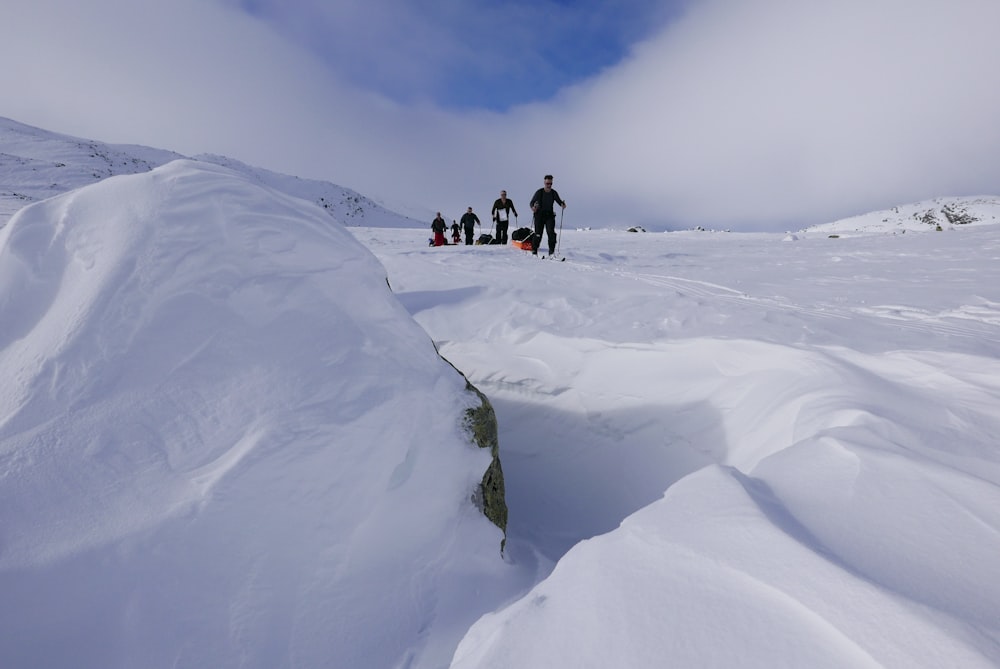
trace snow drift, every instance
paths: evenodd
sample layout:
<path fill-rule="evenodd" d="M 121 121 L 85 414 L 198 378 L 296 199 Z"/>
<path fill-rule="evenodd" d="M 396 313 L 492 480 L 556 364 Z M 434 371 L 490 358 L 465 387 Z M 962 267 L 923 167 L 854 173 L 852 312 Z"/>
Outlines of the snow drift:
<path fill-rule="evenodd" d="M 557 563 L 530 593 L 474 623 L 454 654 L 454 669 L 526 667 L 788 667 L 996 667 L 1000 661 L 1000 386 L 1000 225 L 957 225 L 941 233 L 923 223 L 924 232 L 867 234 L 835 239 L 816 231 L 791 242 L 776 234 L 658 233 L 564 230 L 560 242 L 567 262 L 544 261 L 516 249 L 491 247 L 415 248 L 425 235 L 353 230 L 381 258 L 402 300 L 452 361 L 492 400 L 500 425 L 511 520 L 507 550 L 520 559 L 530 550 Z"/>
<path fill-rule="evenodd" d="M 501 534 L 471 502 L 491 454 L 472 445 L 460 417 L 480 401 L 391 294 L 381 264 L 319 208 L 257 185 L 224 167 L 178 160 L 146 174 L 115 177 L 22 209 L 0 233 L 0 518 L 0 646 L 5 667 L 177 667 L 388 666 L 413 659 L 434 626 L 453 646 L 422 651 L 444 663 L 464 626 L 448 631 L 449 607 L 499 561 Z"/>

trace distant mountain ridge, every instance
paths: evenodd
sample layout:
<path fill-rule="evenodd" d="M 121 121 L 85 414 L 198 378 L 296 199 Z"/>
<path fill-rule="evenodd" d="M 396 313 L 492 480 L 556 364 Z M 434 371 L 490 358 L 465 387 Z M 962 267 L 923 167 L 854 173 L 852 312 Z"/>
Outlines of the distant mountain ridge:
<path fill-rule="evenodd" d="M 224 156 L 205 154 L 190 157 L 171 151 L 137 145 L 109 144 L 52 132 L 0 117 L 0 229 L 19 210 L 28 204 L 117 175 L 143 173 L 177 159 L 188 158 L 225 167 L 245 175 L 270 188 L 314 203 L 322 208 L 336 221 L 346 226 L 401 227 L 424 226 L 423 222 L 397 213 L 350 189 L 325 181 L 305 179 L 251 166 Z"/>
<path fill-rule="evenodd" d="M 1000 223 L 1000 196 L 983 195 L 962 197 L 940 197 L 841 219 L 833 222 L 810 227 L 803 231 L 834 234 L 853 233 L 903 233 L 907 231 L 936 231 L 971 225 L 994 224 Z"/>

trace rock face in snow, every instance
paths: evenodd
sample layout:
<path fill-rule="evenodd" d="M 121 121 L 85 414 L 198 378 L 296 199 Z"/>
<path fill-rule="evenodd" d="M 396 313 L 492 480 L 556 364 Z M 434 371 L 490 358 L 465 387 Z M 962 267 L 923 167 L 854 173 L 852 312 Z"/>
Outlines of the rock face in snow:
<path fill-rule="evenodd" d="M 491 464 L 485 473 L 481 482 L 479 502 L 484 513 L 493 523 L 506 532 L 508 511 L 505 499 L 505 488 L 502 468 L 499 456 L 499 444 L 497 422 L 495 412 L 487 397 L 471 384 L 467 382 L 467 388 L 480 398 L 480 406 L 466 409 L 466 423 L 478 447 L 488 449 L 492 456 Z"/>
<path fill-rule="evenodd" d="M 486 517 L 506 533 L 508 512 L 505 496 L 505 488 L 503 472 L 499 454 L 498 424 L 495 412 L 488 398 L 462 374 L 466 381 L 466 388 L 480 399 L 478 406 L 467 408 L 465 414 L 465 426 L 477 446 L 490 451 L 492 458 L 490 465 L 483 476 L 475 501 Z"/>
<path fill-rule="evenodd" d="M 465 417 L 492 410 L 439 355 L 430 340 L 391 294 L 380 262 L 318 208 L 261 186 L 221 166 L 181 160 L 142 174 L 117 177 L 26 207 L 0 233 L 0 551 L 0 664 L 11 667 L 342 666 L 359 667 L 420 666 L 419 651 L 457 603 L 498 559 L 502 535 L 471 502 L 482 497 L 494 523 L 507 513 L 495 491 L 481 486 L 500 470 L 495 445 L 480 442 L 482 423 L 467 424 Z M 447 663 L 448 655 L 427 658 L 427 667 Z M 456 641 L 464 630 L 445 630 Z"/>

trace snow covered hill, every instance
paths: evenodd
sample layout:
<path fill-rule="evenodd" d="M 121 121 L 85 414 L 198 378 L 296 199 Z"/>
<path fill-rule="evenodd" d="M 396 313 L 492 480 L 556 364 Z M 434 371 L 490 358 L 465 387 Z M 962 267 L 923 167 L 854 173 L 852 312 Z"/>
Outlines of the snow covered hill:
<path fill-rule="evenodd" d="M 498 604 L 496 589 L 502 587 L 501 531 L 473 503 L 492 454 L 474 445 L 465 414 L 482 403 L 392 295 L 380 262 L 318 208 L 256 184 L 229 169 L 182 159 L 140 174 L 110 178 L 22 209 L 0 233 L 0 524 L 0 667 L 376 667 L 445 665 L 473 610 L 485 612 Z"/>
<path fill-rule="evenodd" d="M 142 173 L 184 156 L 170 151 L 134 145 L 114 145 L 57 134 L 0 117 L 0 228 L 24 205 L 115 175 Z M 247 165 L 235 160 L 215 155 L 200 155 L 193 158 L 198 161 L 225 166 L 275 190 L 315 203 L 343 225 L 363 225 L 369 227 L 395 227 L 426 226 L 421 222 L 393 212 L 357 192 L 323 181 L 303 179 Z"/>
<path fill-rule="evenodd" d="M 913 232 L 942 231 L 964 226 L 1000 223 L 1000 196 L 980 196 L 976 197 L 940 197 L 925 201 L 899 206 L 886 210 L 872 212 L 812 227 L 803 232 L 827 234 L 848 235 L 854 233 L 880 233 L 901 234 L 908 231 Z"/>

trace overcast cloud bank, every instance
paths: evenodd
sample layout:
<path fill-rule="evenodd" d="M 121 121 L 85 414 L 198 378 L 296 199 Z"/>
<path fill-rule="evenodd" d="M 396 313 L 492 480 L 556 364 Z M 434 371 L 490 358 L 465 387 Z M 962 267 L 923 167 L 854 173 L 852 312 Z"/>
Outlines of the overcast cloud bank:
<path fill-rule="evenodd" d="M 0 113 L 28 123 L 107 141 L 163 146 L 189 154 L 216 152 L 282 172 L 328 180 L 395 203 L 454 218 L 470 205 L 483 214 L 503 187 L 522 206 L 547 172 L 556 175 L 556 186 L 568 201 L 567 226 L 641 224 L 650 229 L 703 226 L 739 229 L 794 229 L 908 201 L 995 191 L 1000 179 L 1000 87 L 995 86 L 1000 47 L 991 27 L 1000 24 L 1000 4 L 984 0 L 871 3 L 853 0 L 826 6 L 781 0 L 699 2 L 629 52 L 621 62 L 545 100 L 501 112 L 443 107 L 427 101 L 404 105 L 360 85 L 348 58 L 319 58 L 309 43 L 293 41 L 285 25 L 249 15 L 231 3 L 181 2 L 140 8 L 122 0 L 101 0 L 83 7 L 64 0 L 41 0 L 9 8 L 6 20 L 18 28 L 0 44 L 0 57 L 19 64 L 0 73 L 6 100 Z M 388 42 L 379 69 L 430 66 L 434 59 L 413 61 L 416 50 Z M 427 44 L 452 48 L 467 35 L 459 25 L 445 25 Z M 358 39 L 365 39 L 364 22 L 378 15 L 357 14 Z M 520 71 L 514 62 L 495 67 Z"/>

